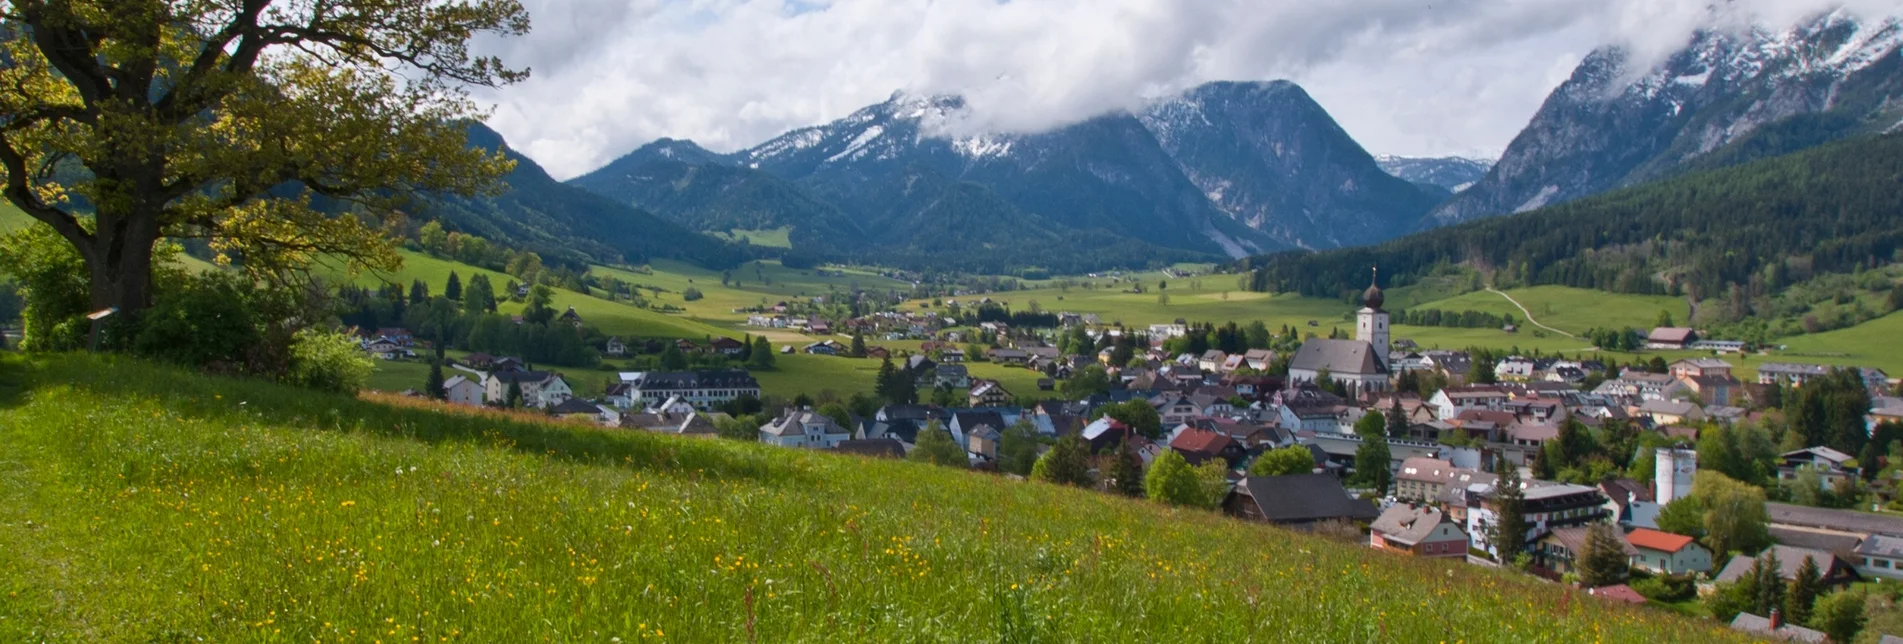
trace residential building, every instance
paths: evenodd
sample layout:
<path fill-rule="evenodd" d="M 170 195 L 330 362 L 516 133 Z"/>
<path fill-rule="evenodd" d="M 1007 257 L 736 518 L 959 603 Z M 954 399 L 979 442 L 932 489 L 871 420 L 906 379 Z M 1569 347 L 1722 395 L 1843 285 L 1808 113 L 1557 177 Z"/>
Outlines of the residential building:
<path fill-rule="evenodd" d="M 1183 428 L 1169 442 L 1169 447 L 1183 456 L 1186 461 L 1192 465 L 1200 465 L 1206 462 L 1220 460 L 1227 468 L 1232 468 L 1244 458 L 1246 452 L 1242 446 L 1225 434 L 1219 432 L 1195 428 Z"/>
<path fill-rule="evenodd" d="M 1585 555 L 1591 528 L 1581 525 L 1551 529 L 1534 541 L 1532 548 L 1532 559 L 1536 567 L 1554 575 L 1560 575 L 1576 572 L 1578 560 Z M 1618 528 L 1612 527 L 1608 530 L 1619 539 L 1619 544 L 1629 564 L 1635 561 L 1640 553 L 1620 533 Z"/>
<path fill-rule="evenodd" d="M 1830 640 L 1825 633 L 1799 625 L 1784 622 L 1779 609 L 1773 607 L 1768 618 L 1749 613 L 1739 613 L 1728 626 L 1734 631 L 1745 633 L 1761 638 L 1789 642 L 1801 642 L 1809 644 L 1822 644 Z"/>
<path fill-rule="evenodd" d="M 1452 387 L 1444 388 L 1429 399 L 1428 404 L 1433 407 L 1438 418 L 1448 420 L 1457 418 L 1465 411 L 1478 410 L 1502 411 L 1511 397 L 1505 390 L 1497 387 L 1477 386 L 1479 387 Z"/>
<path fill-rule="evenodd" d="M 1691 537 L 1645 528 L 1637 528 L 1627 533 L 1624 538 L 1637 552 L 1632 565 L 1660 574 L 1709 573 L 1713 564 L 1711 552 Z"/>
<path fill-rule="evenodd" d="M 1826 376 L 1829 370 L 1824 366 L 1808 364 L 1774 363 L 1759 365 L 1757 382 L 1764 385 L 1779 384 L 1796 387 L 1800 387 L 1812 380 Z"/>
<path fill-rule="evenodd" d="M 573 391 L 560 374 L 540 371 L 494 371 L 484 379 L 484 398 L 488 403 L 497 405 L 506 404 L 511 383 L 519 386 L 522 406 L 543 409 L 553 407 L 573 397 Z"/>
<path fill-rule="evenodd" d="M 443 391 L 445 400 L 453 404 L 469 406 L 480 406 L 484 404 L 485 391 L 482 385 L 462 375 L 457 375 L 449 378 L 443 385 Z"/>
<path fill-rule="evenodd" d="M 1610 514 L 1606 498 L 1596 487 L 1532 480 L 1523 482 L 1523 498 L 1522 515 L 1529 528 L 1527 540 L 1560 528 L 1577 527 L 1609 520 Z M 1467 530 L 1476 548 L 1493 555 L 1497 552 L 1486 536 L 1496 517 L 1495 486 L 1472 486 L 1467 492 Z"/>
<path fill-rule="evenodd" d="M 1852 477 L 1857 473 L 1846 466 L 1854 457 L 1829 447 L 1817 446 L 1788 452 L 1781 455 L 1778 471 L 1778 479 L 1786 484 L 1796 480 L 1801 472 L 1806 469 L 1815 470 L 1820 476 L 1820 484 L 1823 489 L 1829 489 L 1839 481 Z"/>
<path fill-rule="evenodd" d="M 1350 497 L 1335 475 L 1311 473 L 1268 477 L 1245 477 L 1223 502 L 1226 513 L 1248 520 L 1260 521 L 1298 529 L 1310 528 L 1318 523 L 1335 521 L 1365 523 L 1377 519 L 1379 515 L 1372 502 Z"/>
<path fill-rule="evenodd" d="M 1010 405 L 1013 399 L 1011 393 L 1006 390 L 997 381 L 981 380 L 972 386 L 968 393 L 968 405 L 972 407 L 1001 407 Z"/>
<path fill-rule="evenodd" d="M 1439 498 L 1449 486 L 1462 488 L 1475 484 L 1493 484 L 1497 479 L 1496 475 L 1458 467 L 1448 460 L 1423 457 L 1405 458 L 1395 476 L 1394 496 L 1398 499 L 1426 502 Z"/>
<path fill-rule="evenodd" d="M 787 447 L 830 449 L 851 438 L 851 433 L 831 418 L 810 410 L 790 411 L 760 428 L 760 442 Z"/>
<path fill-rule="evenodd" d="M 1370 542 L 1373 548 L 1405 553 L 1416 556 L 1440 558 L 1463 558 L 1468 554 L 1469 540 L 1467 533 L 1443 511 L 1430 505 L 1407 503 L 1397 503 L 1383 512 L 1370 526 Z"/>
<path fill-rule="evenodd" d="M 631 386 L 626 396 L 632 405 L 650 406 L 677 396 L 697 409 L 704 410 L 727 403 L 742 396 L 760 397 L 761 391 L 758 381 L 744 370 L 730 369 L 681 372 L 629 372 L 621 375 L 622 383 Z"/>
<path fill-rule="evenodd" d="M 1859 543 L 1853 554 L 1855 567 L 1863 575 L 1881 577 L 1891 579 L 1903 579 L 1903 538 L 1881 535 L 1871 535 Z"/>
<path fill-rule="evenodd" d="M 1660 327 L 1652 330 L 1648 335 L 1645 348 L 1655 350 L 1683 350 L 1698 339 L 1695 331 L 1688 328 Z"/>
<path fill-rule="evenodd" d="M 1679 360 L 1669 365 L 1669 373 L 1676 378 L 1715 376 L 1728 377 L 1732 375 L 1732 366 L 1726 361 L 1714 358 L 1692 358 Z"/>
<path fill-rule="evenodd" d="M 1798 571 L 1806 558 L 1812 559 L 1821 573 L 1820 579 L 1825 588 L 1836 588 L 1861 580 L 1861 577 L 1850 563 L 1831 553 L 1818 550 L 1774 544 L 1771 548 L 1779 564 L 1779 576 L 1787 582 L 1795 579 Z M 1730 583 L 1735 582 L 1749 572 L 1755 562 L 1754 557 L 1740 554 L 1733 556 L 1713 579 L 1716 583 Z"/>

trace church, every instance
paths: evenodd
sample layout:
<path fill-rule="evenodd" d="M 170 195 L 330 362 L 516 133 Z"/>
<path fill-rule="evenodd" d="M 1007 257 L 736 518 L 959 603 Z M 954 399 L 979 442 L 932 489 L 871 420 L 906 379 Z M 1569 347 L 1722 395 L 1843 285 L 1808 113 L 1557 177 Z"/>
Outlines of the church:
<path fill-rule="evenodd" d="M 1388 314 L 1383 310 L 1384 296 L 1378 285 L 1372 284 L 1363 295 L 1363 307 L 1356 312 L 1356 331 L 1354 340 L 1312 339 L 1306 341 L 1291 360 L 1289 378 L 1291 383 L 1316 382 L 1325 370 L 1332 381 L 1341 383 L 1352 392 L 1372 392 L 1385 390 L 1389 387 L 1390 331 Z"/>

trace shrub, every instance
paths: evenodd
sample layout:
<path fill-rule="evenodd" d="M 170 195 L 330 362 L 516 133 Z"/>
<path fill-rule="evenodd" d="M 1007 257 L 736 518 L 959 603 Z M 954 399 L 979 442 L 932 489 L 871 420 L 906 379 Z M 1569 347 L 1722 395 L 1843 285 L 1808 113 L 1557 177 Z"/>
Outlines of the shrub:
<path fill-rule="evenodd" d="M 245 367 L 247 351 L 258 344 L 260 337 L 251 304 L 250 287 L 235 276 L 215 271 L 183 280 L 175 289 L 161 295 L 150 309 L 144 313 L 132 348 L 140 354 L 191 367 L 210 367 L 217 371 L 234 372 Z"/>
<path fill-rule="evenodd" d="M 1696 587 L 1694 579 L 1687 575 L 1670 575 L 1641 578 L 1628 584 L 1634 591 L 1651 600 L 1670 603 L 1687 600 L 1696 596 Z"/>
<path fill-rule="evenodd" d="M 21 315 L 24 336 L 20 348 L 31 351 L 61 351 L 79 349 L 85 346 L 89 324 L 85 318 L 90 302 L 89 297 L 88 270 L 77 252 L 48 227 L 36 225 L 0 239 L 0 271 L 18 282 L 25 303 Z"/>
<path fill-rule="evenodd" d="M 701 299 L 705 296 L 698 288 L 689 287 L 682 292 L 683 299 L 688 302 L 693 302 Z"/>
<path fill-rule="evenodd" d="M 340 393 L 353 394 L 363 388 L 374 369 L 374 362 L 360 350 L 358 341 L 346 334 L 312 329 L 306 329 L 296 333 L 291 346 L 291 364 L 289 380 L 294 384 L 313 389 Z"/>

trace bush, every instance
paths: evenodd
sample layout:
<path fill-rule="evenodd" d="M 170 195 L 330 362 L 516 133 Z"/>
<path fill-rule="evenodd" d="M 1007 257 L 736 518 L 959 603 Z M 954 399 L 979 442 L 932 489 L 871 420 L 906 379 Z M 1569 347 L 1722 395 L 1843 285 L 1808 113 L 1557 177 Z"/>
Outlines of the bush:
<path fill-rule="evenodd" d="M 1696 596 L 1696 583 L 1690 575 L 1668 575 L 1648 577 L 1632 581 L 1629 585 L 1634 591 L 1651 600 L 1668 603 L 1678 602 L 1690 599 Z"/>
<path fill-rule="evenodd" d="M 84 348 L 90 326 L 85 317 L 90 304 L 88 270 L 76 251 L 48 227 L 36 225 L 0 239 L 0 271 L 18 282 L 24 303 L 21 315 L 24 337 L 20 348 L 31 351 L 63 351 Z"/>
<path fill-rule="evenodd" d="M 289 380 L 294 384 L 308 388 L 339 393 L 354 394 L 365 386 L 374 368 L 374 363 L 362 351 L 357 340 L 346 334 L 312 329 L 296 332 L 291 347 L 291 364 Z"/>
<path fill-rule="evenodd" d="M 251 287 L 235 276 L 215 271 L 183 280 L 176 289 L 162 295 L 142 317 L 133 347 L 137 353 L 190 367 L 209 367 L 216 371 L 235 372 L 245 368 L 247 351 L 259 344 L 260 336 L 251 304 Z"/>
<path fill-rule="evenodd" d="M 692 302 L 702 299 L 704 296 L 702 292 L 697 288 L 689 287 L 682 292 L 683 299 L 688 302 Z"/>

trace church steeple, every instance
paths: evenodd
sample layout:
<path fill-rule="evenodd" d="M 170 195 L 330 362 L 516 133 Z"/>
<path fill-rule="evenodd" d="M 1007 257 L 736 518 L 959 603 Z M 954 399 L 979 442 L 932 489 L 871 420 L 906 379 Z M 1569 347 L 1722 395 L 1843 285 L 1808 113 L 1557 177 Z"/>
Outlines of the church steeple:
<path fill-rule="evenodd" d="M 1381 310 L 1384 303 L 1384 296 L 1382 291 L 1378 285 L 1378 267 L 1375 267 L 1370 287 L 1364 293 L 1363 302 L 1366 307 L 1377 311 Z"/>
<path fill-rule="evenodd" d="M 1391 346 L 1388 314 L 1382 310 L 1384 295 L 1378 284 L 1378 266 L 1370 286 L 1364 294 L 1363 301 L 1364 307 L 1357 312 L 1356 340 L 1368 343 L 1375 359 L 1385 371 L 1389 368 Z"/>

